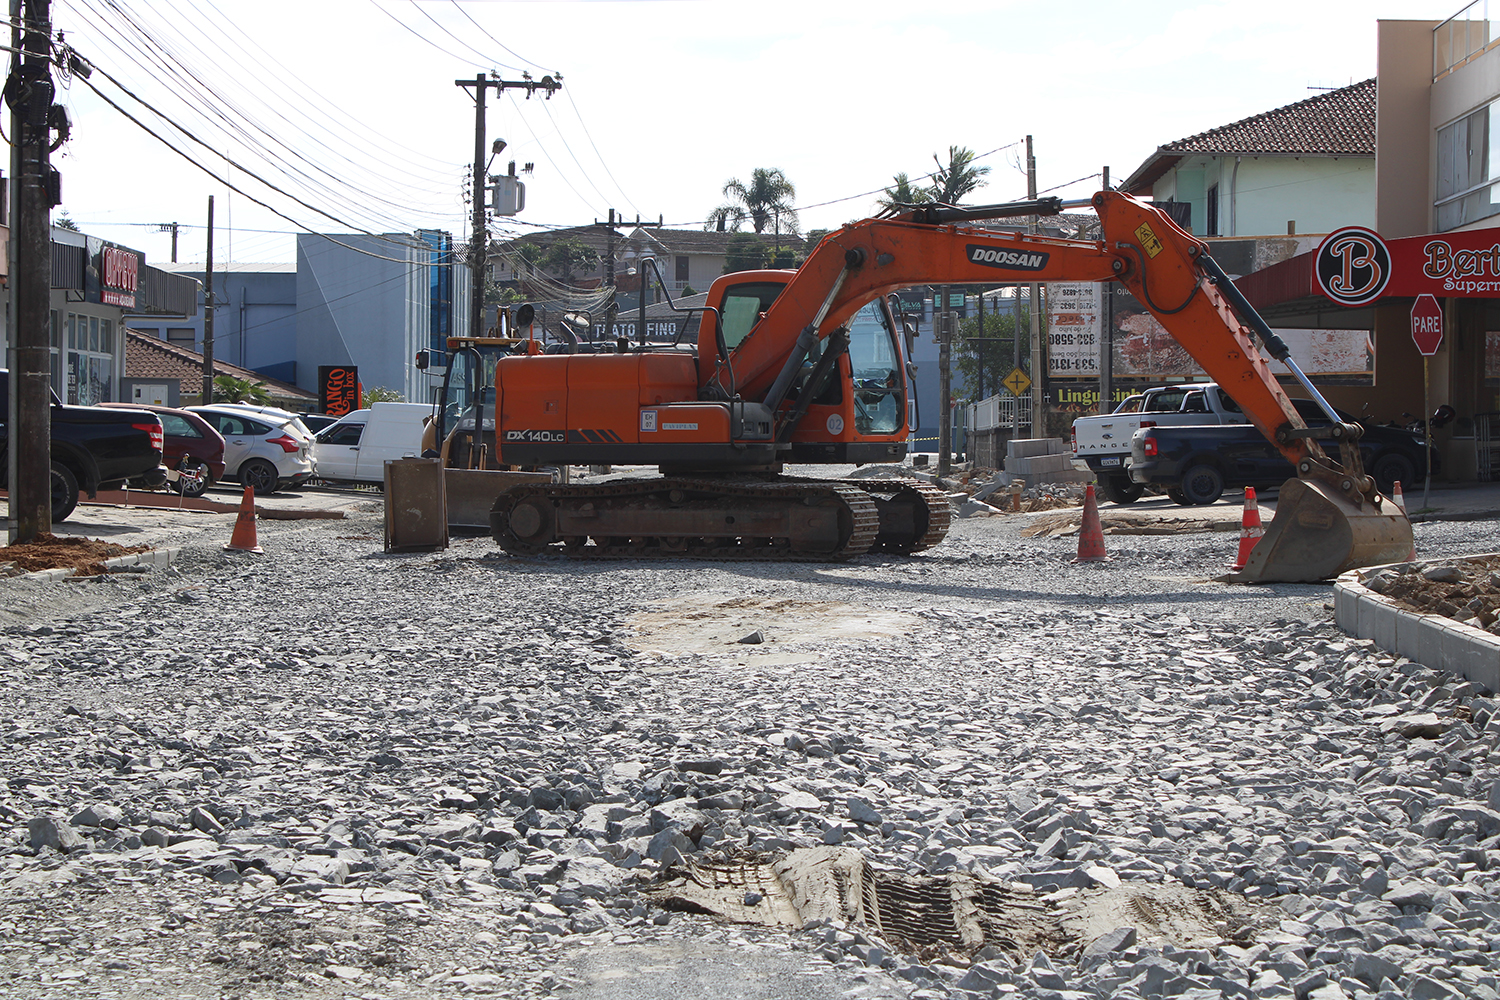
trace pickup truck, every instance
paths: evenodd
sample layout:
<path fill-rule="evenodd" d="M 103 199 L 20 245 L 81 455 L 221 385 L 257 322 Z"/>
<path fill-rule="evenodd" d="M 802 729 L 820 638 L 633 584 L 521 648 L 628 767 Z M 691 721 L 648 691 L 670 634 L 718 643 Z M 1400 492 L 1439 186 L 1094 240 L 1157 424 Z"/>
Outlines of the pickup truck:
<path fill-rule="evenodd" d="M 1246 424 L 1247 420 L 1236 403 L 1214 383 L 1186 383 L 1148 389 L 1142 394 L 1128 397 L 1113 413 L 1076 418 L 1071 426 L 1074 468 L 1095 473 L 1105 499 L 1122 504 L 1134 502 L 1146 489 L 1133 481 L 1128 471 L 1131 455 L 1131 437 L 1140 427 L 1161 425 Z"/>
<path fill-rule="evenodd" d="M 1240 426 L 1161 426 L 1140 428 L 1132 437 L 1129 473 L 1137 487 L 1163 489 L 1171 499 L 1184 506 L 1212 504 L 1229 488 L 1275 488 L 1296 474 L 1292 466 L 1259 431 L 1249 424 Z M 1364 466 L 1383 494 L 1390 496 L 1395 480 L 1409 485 L 1427 473 L 1422 435 L 1407 430 L 1366 423 L 1359 445 Z M 1312 400 L 1297 399 L 1292 402 L 1309 427 L 1328 426 L 1329 420 Z M 1331 438 L 1319 442 L 1331 458 L 1338 458 L 1338 444 Z M 1341 421 L 1353 422 L 1354 418 L 1338 410 Z M 1439 467 L 1435 451 L 1430 457 L 1434 472 Z"/>
<path fill-rule="evenodd" d="M 144 410 L 65 405 L 53 392 L 51 410 L 52 523 L 60 523 L 70 516 L 78 503 L 80 488 L 92 498 L 101 490 L 116 489 L 129 478 L 152 488 L 166 482 L 166 470 L 160 466 L 164 441 L 163 425 L 155 413 Z M 0 368 L 0 486 L 4 486 L 8 470 L 7 454 L 9 401 L 9 371 Z"/>

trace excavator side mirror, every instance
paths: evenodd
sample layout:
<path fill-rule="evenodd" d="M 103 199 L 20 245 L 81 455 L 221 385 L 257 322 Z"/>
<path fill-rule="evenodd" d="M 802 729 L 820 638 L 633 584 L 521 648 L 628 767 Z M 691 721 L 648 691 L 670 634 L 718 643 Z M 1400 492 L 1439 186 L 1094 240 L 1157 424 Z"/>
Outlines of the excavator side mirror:
<path fill-rule="evenodd" d="M 917 332 L 913 324 L 909 322 L 903 322 L 903 332 L 906 348 L 906 352 L 909 359 L 912 356 L 917 338 Z"/>
<path fill-rule="evenodd" d="M 534 307 L 528 303 L 518 307 L 514 313 L 513 322 L 515 326 L 523 328 L 529 326 L 533 321 L 535 314 Z"/>

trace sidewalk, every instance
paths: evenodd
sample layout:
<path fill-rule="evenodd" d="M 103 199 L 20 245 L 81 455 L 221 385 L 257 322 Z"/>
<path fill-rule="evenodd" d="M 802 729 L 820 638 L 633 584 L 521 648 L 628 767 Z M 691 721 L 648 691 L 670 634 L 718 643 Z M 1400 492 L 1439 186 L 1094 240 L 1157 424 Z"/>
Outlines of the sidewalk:
<path fill-rule="evenodd" d="M 136 491 L 101 494 L 98 501 L 82 501 L 68 520 L 52 526 L 52 533 L 60 537 L 71 536 L 87 537 L 129 545 L 161 546 L 179 543 L 186 537 L 206 531 L 219 533 L 228 541 L 244 491 L 230 484 L 212 488 L 200 501 L 184 500 L 179 509 L 177 495 Z M 291 489 L 255 499 L 261 519 L 338 518 L 367 504 L 383 505 L 383 495 L 377 492 L 361 493 L 315 489 Z"/>

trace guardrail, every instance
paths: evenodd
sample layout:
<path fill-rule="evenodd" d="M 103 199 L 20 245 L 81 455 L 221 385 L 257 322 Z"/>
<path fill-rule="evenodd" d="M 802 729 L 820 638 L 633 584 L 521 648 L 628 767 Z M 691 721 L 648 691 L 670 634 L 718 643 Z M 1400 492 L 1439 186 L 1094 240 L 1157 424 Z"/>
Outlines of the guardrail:
<path fill-rule="evenodd" d="M 1488 16 L 1488 0 L 1474 0 L 1433 30 L 1433 78 L 1434 82 L 1500 43 L 1500 34 Z"/>

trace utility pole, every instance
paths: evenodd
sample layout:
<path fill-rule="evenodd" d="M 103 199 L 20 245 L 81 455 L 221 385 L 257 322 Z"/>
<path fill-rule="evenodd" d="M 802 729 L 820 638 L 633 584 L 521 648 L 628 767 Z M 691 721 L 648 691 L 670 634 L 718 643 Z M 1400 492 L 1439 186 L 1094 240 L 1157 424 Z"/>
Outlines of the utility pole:
<path fill-rule="evenodd" d="M 171 263 L 178 263 L 177 255 L 178 251 L 178 232 L 179 224 L 176 222 L 158 224 L 158 232 L 171 232 Z"/>
<path fill-rule="evenodd" d="M 952 326 L 948 309 L 948 285 L 940 285 L 937 292 L 939 302 L 934 312 L 939 338 L 939 371 L 940 385 L 938 447 L 939 452 L 937 473 L 940 478 L 949 475 L 951 471 L 951 352 Z"/>
<path fill-rule="evenodd" d="M 1101 285 L 1104 300 L 1100 312 L 1101 327 L 1100 340 L 1100 359 L 1099 363 L 1100 385 L 1099 414 L 1107 414 L 1112 412 L 1112 373 L 1113 301 L 1114 281 L 1107 281 Z M 1110 169 L 1106 164 L 1102 171 L 1102 186 L 1105 191 L 1110 190 Z"/>
<path fill-rule="evenodd" d="M 544 89 L 548 98 L 562 86 L 561 79 L 549 75 L 534 81 L 527 72 L 521 81 L 508 81 L 487 78 L 482 72 L 472 80 L 456 80 L 455 85 L 466 88 L 473 87 L 476 106 L 474 158 L 471 186 L 473 200 L 470 257 L 471 287 L 471 309 L 470 336 L 477 337 L 483 336 L 484 304 L 484 279 L 487 262 L 487 231 L 484 196 L 487 167 L 485 153 L 487 92 L 492 89 L 498 93 L 508 89 L 526 89 L 528 100 L 537 88 Z"/>
<path fill-rule="evenodd" d="M 638 321 L 637 340 L 639 345 L 644 347 L 646 343 L 646 293 L 648 285 L 647 276 L 646 258 L 638 252 L 637 256 L 638 296 Z"/>
<path fill-rule="evenodd" d="M 605 264 L 605 285 L 611 289 L 609 302 L 606 308 L 606 340 L 615 340 L 615 326 L 619 308 L 615 290 L 616 286 L 614 251 L 616 232 L 616 211 L 612 207 L 608 213 Z"/>
<path fill-rule="evenodd" d="M 1033 438 L 1045 436 L 1042 424 L 1043 351 L 1040 339 L 1040 285 L 1032 281 L 1029 285 L 1030 297 L 1030 310 L 1029 325 L 1031 344 L 1032 407 L 1031 432 Z M 1028 134 L 1026 143 L 1028 199 L 1034 201 L 1037 196 L 1036 164 L 1033 152 L 1033 138 Z M 1039 229 L 1039 217 L 1034 215 L 1030 217 L 1029 232 L 1035 236 Z"/>
<path fill-rule="evenodd" d="M 214 196 L 210 195 L 208 199 L 207 240 L 204 295 L 204 307 L 205 311 L 204 328 L 202 390 L 201 404 L 206 405 L 213 403 L 214 356 L 213 249 L 214 225 Z"/>
<path fill-rule="evenodd" d="M 12 61 L 19 91 L 12 115 L 13 173 L 16 179 L 14 199 L 14 347 L 10 361 L 12 414 L 7 415 L 14 432 L 9 453 L 10 512 L 16 524 L 16 542 L 30 542 L 51 529 L 50 387 L 51 207 L 57 203 L 55 175 L 50 164 L 50 119 L 54 92 L 50 68 L 50 16 L 48 0 L 25 0 L 24 38 L 19 38 L 21 3 L 11 2 L 14 48 L 23 49 Z"/>

